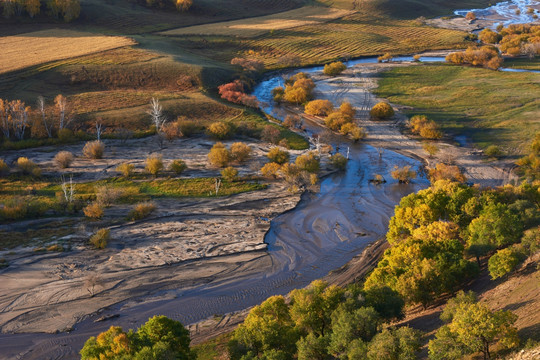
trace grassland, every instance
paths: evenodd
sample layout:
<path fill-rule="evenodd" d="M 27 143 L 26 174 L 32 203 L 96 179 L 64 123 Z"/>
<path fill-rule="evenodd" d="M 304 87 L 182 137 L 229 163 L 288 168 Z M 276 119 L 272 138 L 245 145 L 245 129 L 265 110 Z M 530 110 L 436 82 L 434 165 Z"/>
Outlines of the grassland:
<path fill-rule="evenodd" d="M 382 73 L 377 95 L 388 99 L 394 103 L 410 106 L 415 109 L 407 111 L 410 115 L 417 114 L 425 114 L 440 124 L 445 132 L 454 135 L 465 135 L 483 149 L 492 144 L 498 145 L 512 155 L 523 151 L 536 132 L 540 131 L 540 99 L 538 95 L 540 88 L 540 74 L 528 73 L 508 73 L 476 68 L 445 65 L 425 65 L 398 68 Z"/>
<path fill-rule="evenodd" d="M 0 74 L 52 61 L 71 58 L 135 44 L 133 40 L 125 37 L 94 35 L 96 34 L 67 30 L 57 30 L 53 29 L 26 33 L 19 35 L 0 37 Z"/>

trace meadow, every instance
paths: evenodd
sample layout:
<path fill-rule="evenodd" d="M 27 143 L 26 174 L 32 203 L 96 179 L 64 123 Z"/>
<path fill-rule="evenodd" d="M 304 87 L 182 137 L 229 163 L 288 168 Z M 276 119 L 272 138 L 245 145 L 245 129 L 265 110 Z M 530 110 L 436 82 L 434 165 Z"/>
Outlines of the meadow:
<path fill-rule="evenodd" d="M 510 73 L 477 68 L 446 65 L 425 65 L 395 68 L 382 74 L 376 94 L 394 103 L 413 107 L 413 110 L 404 110 L 410 115 L 423 114 L 439 123 L 445 133 L 452 135 L 465 135 L 481 148 L 486 148 L 490 145 L 498 145 L 511 156 L 525 151 L 534 133 L 540 131 L 540 100 L 538 96 L 540 88 L 540 74 L 528 73 Z"/>

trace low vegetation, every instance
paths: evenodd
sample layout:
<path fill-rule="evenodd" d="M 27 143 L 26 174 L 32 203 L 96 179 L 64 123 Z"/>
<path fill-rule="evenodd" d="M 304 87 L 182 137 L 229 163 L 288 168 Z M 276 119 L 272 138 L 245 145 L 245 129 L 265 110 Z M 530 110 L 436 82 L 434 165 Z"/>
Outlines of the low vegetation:
<path fill-rule="evenodd" d="M 370 112 L 371 117 L 380 120 L 386 119 L 390 118 L 394 116 L 394 109 L 388 103 L 384 102 L 380 102 L 374 106 L 373 107 Z"/>
<path fill-rule="evenodd" d="M 97 249 L 103 249 L 107 246 L 108 242 L 110 239 L 110 230 L 105 228 L 101 229 L 99 229 L 95 234 L 90 237 L 89 241 L 92 246 Z"/>
<path fill-rule="evenodd" d="M 328 64 L 325 65 L 323 71 L 324 74 L 330 76 L 336 76 L 342 73 L 347 68 L 345 64 L 339 61 Z"/>
<path fill-rule="evenodd" d="M 496 47 L 488 46 L 483 46 L 481 47 L 470 47 L 465 51 L 451 53 L 447 55 L 446 60 L 447 62 L 459 65 L 464 64 L 469 64 L 473 66 L 480 66 L 488 69 L 495 70 L 499 69 L 503 63 L 503 59 Z"/>
<path fill-rule="evenodd" d="M 134 208 L 129 212 L 128 217 L 127 215 L 128 220 L 133 221 L 141 220 L 148 217 L 151 213 L 155 211 L 156 207 L 155 203 L 149 202 L 146 202 L 142 203 L 136 204 Z"/>

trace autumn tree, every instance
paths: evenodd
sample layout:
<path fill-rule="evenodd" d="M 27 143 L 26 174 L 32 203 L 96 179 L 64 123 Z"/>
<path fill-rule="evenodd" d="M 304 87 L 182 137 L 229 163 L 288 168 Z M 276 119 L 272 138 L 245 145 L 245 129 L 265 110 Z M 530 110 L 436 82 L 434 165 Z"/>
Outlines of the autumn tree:
<path fill-rule="evenodd" d="M 308 102 L 305 107 L 305 113 L 312 115 L 321 116 L 326 116 L 333 111 L 334 107 L 331 101 L 327 100 L 314 100 L 309 102 Z"/>
<path fill-rule="evenodd" d="M 438 330 L 435 339 L 429 341 L 429 358 L 433 360 L 446 360 L 461 359 L 464 355 L 479 352 L 483 354 L 484 360 L 491 359 L 490 347 L 496 342 L 500 348 L 511 348 L 517 345 L 519 341 L 517 330 L 513 325 L 518 317 L 509 311 L 500 310 L 493 312 L 485 305 L 462 295 L 462 301 L 454 302 L 451 314 L 443 312 L 442 320 L 449 323 Z"/>
<path fill-rule="evenodd" d="M 231 125 L 227 123 L 219 121 L 218 122 L 214 122 L 209 125 L 207 129 L 207 133 L 212 137 L 216 139 L 225 139 L 229 137 L 233 133 L 233 129 Z"/>
<path fill-rule="evenodd" d="M 492 279 L 496 279 L 504 276 L 512 271 L 519 265 L 520 261 L 520 256 L 514 249 L 510 248 L 506 248 L 497 251 L 494 255 L 489 258 L 488 264 L 488 268 L 490 275 Z"/>
<path fill-rule="evenodd" d="M 231 156 L 230 151 L 226 148 L 224 144 L 219 142 L 212 147 L 208 155 L 209 162 L 212 166 L 219 167 L 226 167 L 231 160 Z"/>
<path fill-rule="evenodd" d="M 454 181 L 462 183 L 466 183 L 466 178 L 461 172 L 457 166 L 453 165 L 448 165 L 441 163 L 439 163 L 433 168 L 428 169 L 430 181 L 433 183 L 440 180 L 447 180 Z"/>
<path fill-rule="evenodd" d="M 323 73 L 326 75 L 331 76 L 336 76 L 340 74 L 347 68 L 346 65 L 341 62 L 337 61 L 339 62 L 335 62 L 328 64 L 326 64 L 323 69 Z"/>
<path fill-rule="evenodd" d="M 394 116 L 394 110 L 388 103 L 384 102 L 379 102 L 371 109 L 370 113 L 371 117 L 378 119 L 387 119 L 393 116 Z"/>
<path fill-rule="evenodd" d="M 177 10 L 181 12 L 185 12 L 189 10 L 193 4 L 193 0 L 174 0 Z"/>
<path fill-rule="evenodd" d="M 239 163 L 242 163 L 248 160 L 250 156 L 252 151 L 251 147 L 246 144 L 242 142 L 235 142 L 237 143 L 233 143 L 230 147 L 231 159 Z"/>
<path fill-rule="evenodd" d="M 290 155 L 288 151 L 282 150 L 278 147 L 275 147 L 271 148 L 267 155 L 268 159 L 272 162 L 282 165 L 289 161 L 290 157 Z"/>

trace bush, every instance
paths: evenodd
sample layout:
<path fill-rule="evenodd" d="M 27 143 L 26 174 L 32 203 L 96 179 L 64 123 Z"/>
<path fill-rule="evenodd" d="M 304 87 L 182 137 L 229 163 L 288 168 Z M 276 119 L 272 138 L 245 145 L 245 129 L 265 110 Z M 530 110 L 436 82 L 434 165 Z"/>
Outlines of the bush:
<path fill-rule="evenodd" d="M 236 181 L 238 178 L 238 170 L 233 167 L 231 167 L 229 166 L 221 171 L 221 174 L 224 180 L 231 182 Z"/>
<path fill-rule="evenodd" d="M 434 183 L 440 180 L 447 180 L 459 182 L 464 183 L 466 182 L 466 178 L 461 172 L 457 166 L 450 165 L 446 165 L 442 163 L 438 163 L 434 168 L 429 169 L 429 177 L 431 182 Z"/>
<path fill-rule="evenodd" d="M 23 174 L 28 175 L 30 175 L 38 177 L 41 175 L 41 171 L 37 165 L 37 164 L 25 157 L 19 157 L 17 160 L 17 167 L 21 170 Z"/>
<path fill-rule="evenodd" d="M 514 270 L 518 266 L 520 262 L 519 255 L 514 251 L 510 247 L 505 249 L 499 250 L 489 259 L 488 264 L 488 268 L 490 275 L 493 280 L 504 276 Z"/>
<path fill-rule="evenodd" d="M 251 148 L 249 146 L 242 142 L 236 142 L 231 145 L 230 150 L 231 156 L 233 160 L 239 163 L 242 163 L 248 160 L 250 156 L 251 152 Z"/>
<path fill-rule="evenodd" d="M 393 171 L 391 173 L 392 178 L 393 178 L 399 181 L 399 183 L 405 183 L 405 184 L 409 183 L 412 179 L 416 178 L 416 172 L 412 170 L 411 170 L 410 166 L 404 166 L 400 168 L 400 167 L 395 166 Z"/>
<path fill-rule="evenodd" d="M 197 133 L 201 131 L 203 129 L 194 121 L 179 117 L 176 123 L 183 136 L 188 137 L 190 137 Z"/>
<path fill-rule="evenodd" d="M 125 178 L 129 177 L 133 174 L 135 167 L 133 164 L 126 163 L 122 163 L 116 167 L 116 171 L 120 172 Z"/>
<path fill-rule="evenodd" d="M 208 155 L 209 162 L 212 166 L 219 167 L 223 167 L 227 166 L 231 158 L 231 155 L 228 149 L 220 142 L 218 142 L 213 146 Z"/>
<path fill-rule="evenodd" d="M 352 105 L 348 102 L 344 102 L 340 105 L 339 112 L 342 114 L 347 117 L 354 118 L 356 114 L 356 111 Z"/>
<path fill-rule="evenodd" d="M 281 167 L 280 165 L 274 162 L 272 162 L 265 164 L 260 170 L 263 176 L 267 178 L 274 178 L 272 179 L 278 178 Z"/>
<path fill-rule="evenodd" d="M 427 142 L 426 142 L 422 144 L 422 146 L 425 152 L 428 153 L 429 156 L 432 157 L 439 151 L 439 148 L 434 144 Z"/>
<path fill-rule="evenodd" d="M 91 141 L 86 143 L 83 149 L 83 155 L 88 158 L 91 159 L 100 159 L 102 158 L 104 153 L 105 147 L 104 143 L 96 140 L 97 141 Z"/>
<path fill-rule="evenodd" d="M 68 151 L 59 151 L 54 158 L 54 162 L 61 168 L 67 168 L 70 166 L 74 159 L 74 157 L 72 153 Z"/>
<path fill-rule="evenodd" d="M 319 171 L 320 167 L 320 159 L 312 152 L 306 153 L 308 154 L 298 156 L 295 161 L 295 164 L 300 170 L 309 172 L 310 173 L 316 173 Z"/>
<path fill-rule="evenodd" d="M 90 244 L 94 246 L 97 249 L 103 249 L 107 246 L 108 242 L 110 239 L 110 231 L 111 230 L 103 228 L 105 229 L 99 229 L 95 234 L 91 236 L 89 240 Z"/>
<path fill-rule="evenodd" d="M 494 158 L 498 158 L 502 156 L 502 152 L 498 146 L 494 145 L 490 145 L 484 152 L 486 156 Z"/>
<path fill-rule="evenodd" d="M 394 111 L 392 107 L 387 103 L 383 102 L 380 102 L 374 106 L 371 110 L 370 113 L 371 117 L 378 119 L 386 119 L 391 117 L 394 116 Z"/>
<path fill-rule="evenodd" d="M 107 207 L 117 202 L 119 198 L 121 198 L 124 194 L 124 190 L 120 188 L 104 185 L 95 187 L 96 199 L 97 203 L 103 206 Z"/>
<path fill-rule="evenodd" d="M 281 165 L 288 162 L 290 158 L 290 156 L 288 152 L 280 149 L 278 147 L 274 147 L 268 152 L 267 156 L 270 160 L 270 161 Z"/>
<path fill-rule="evenodd" d="M 180 128 L 176 122 L 171 122 L 166 124 L 162 127 L 162 131 L 163 135 L 168 141 L 173 141 L 171 140 L 182 138 L 183 134 L 180 129 Z"/>
<path fill-rule="evenodd" d="M 302 121 L 300 117 L 299 116 L 291 115 L 287 115 L 284 120 L 282 124 L 284 126 L 288 128 L 295 129 L 297 129 L 301 127 L 302 123 Z"/>
<path fill-rule="evenodd" d="M 177 159 L 178 160 L 173 160 L 169 166 L 169 169 L 175 173 L 175 174 L 179 175 L 187 169 L 187 165 L 186 164 L 183 160 Z"/>
<path fill-rule="evenodd" d="M 6 176 L 8 175 L 10 171 L 9 167 L 2 158 L 1 160 L 0 158 L 0 177 Z"/>
<path fill-rule="evenodd" d="M 426 139 L 439 139 L 442 137 L 442 133 L 438 130 L 438 126 L 434 121 L 430 120 L 424 115 L 414 115 L 409 121 L 409 126 L 414 134 L 417 134 Z"/>
<path fill-rule="evenodd" d="M 210 124 L 207 129 L 208 134 L 214 138 L 219 139 L 225 139 L 229 137 L 232 133 L 232 128 L 229 124 L 222 122 L 215 122 L 211 124 Z"/>
<path fill-rule="evenodd" d="M 275 144 L 279 141 L 281 134 L 280 130 L 276 127 L 271 125 L 266 125 L 268 126 L 265 126 L 261 134 L 261 138 L 263 141 Z"/>
<path fill-rule="evenodd" d="M 65 128 L 61 129 L 60 129 L 57 134 L 59 140 L 63 143 L 67 143 L 75 141 L 75 137 L 73 131 Z"/>
<path fill-rule="evenodd" d="M 315 100 L 308 102 L 305 107 L 305 113 L 312 115 L 319 116 L 326 116 L 332 112 L 334 107 L 333 106 L 332 102 L 328 100 Z"/>
<path fill-rule="evenodd" d="M 134 221 L 143 219 L 149 216 L 156 208 L 155 204 L 151 202 L 147 202 L 143 203 L 140 203 L 135 206 L 129 213 L 127 217 L 129 221 Z"/>
<path fill-rule="evenodd" d="M 340 74 L 347 68 L 346 65 L 341 62 L 337 61 L 339 62 L 335 62 L 328 64 L 325 65 L 323 71 L 324 74 L 330 76 L 336 76 Z"/>
<path fill-rule="evenodd" d="M 495 32 L 488 28 L 486 28 L 480 32 L 479 36 L 479 40 L 483 42 L 484 43 L 491 44 L 495 44 L 499 42 L 499 35 Z"/>
<path fill-rule="evenodd" d="M 162 171 L 163 167 L 163 162 L 161 156 L 157 156 L 153 155 L 155 156 L 151 156 L 146 159 L 146 164 L 145 169 L 147 172 L 151 174 L 155 177 Z"/>
<path fill-rule="evenodd" d="M 344 125 L 350 122 L 352 120 L 351 119 L 340 112 L 333 112 L 326 117 L 325 122 L 326 126 L 332 130 L 337 131 L 339 131 L 342 127 Z"/>
<path fill-rule="evenodd" d="M 476 16 L 474 12 L 470 11 L 472 12 L 468 12 L 465 17 L 468 20 L 473 21 L 471 20 L 476 20 Z"/>
<path fill-rule="evenodd" d="M 333 167 L 338 170 L 342 171 L 346 169 L 347 164 L 348 160 L 341 154 L 337 153 L 330 157 L 330 162 L 332 166 Z"/>
<path fill-rule="evenodd" d="M 83 209 L 84 215 L 89 218 L 96 219 L 101 219 L 104 215 L 104 211 L 101 205 L 101 204 L 96 201 L 88 205 L 84 208 Z"/>
<path fill-rule="evenodd" d="M 393 59 L 393 55 L 390 54 L 390 53 L 386 53 L 383 55 L 378 57 L 378 62 L 389 62 Z"/>
<path fill-rule="evenodd" d="M 474 66 L 482 66 L 489 69 L 496 70 L 502 65 L 503 59 L 496 47 L 492 46 L 483 46 L 479 48 L 475 47 L 470 47 L 465 51 L 447 54 L 446 61 L 455 64 L 470 64 Z M 501 42 L 501 50 L 508 52 L 508 49 Z M 518 47 L 517 51 L 520 52 L 520 48 Z"/>

